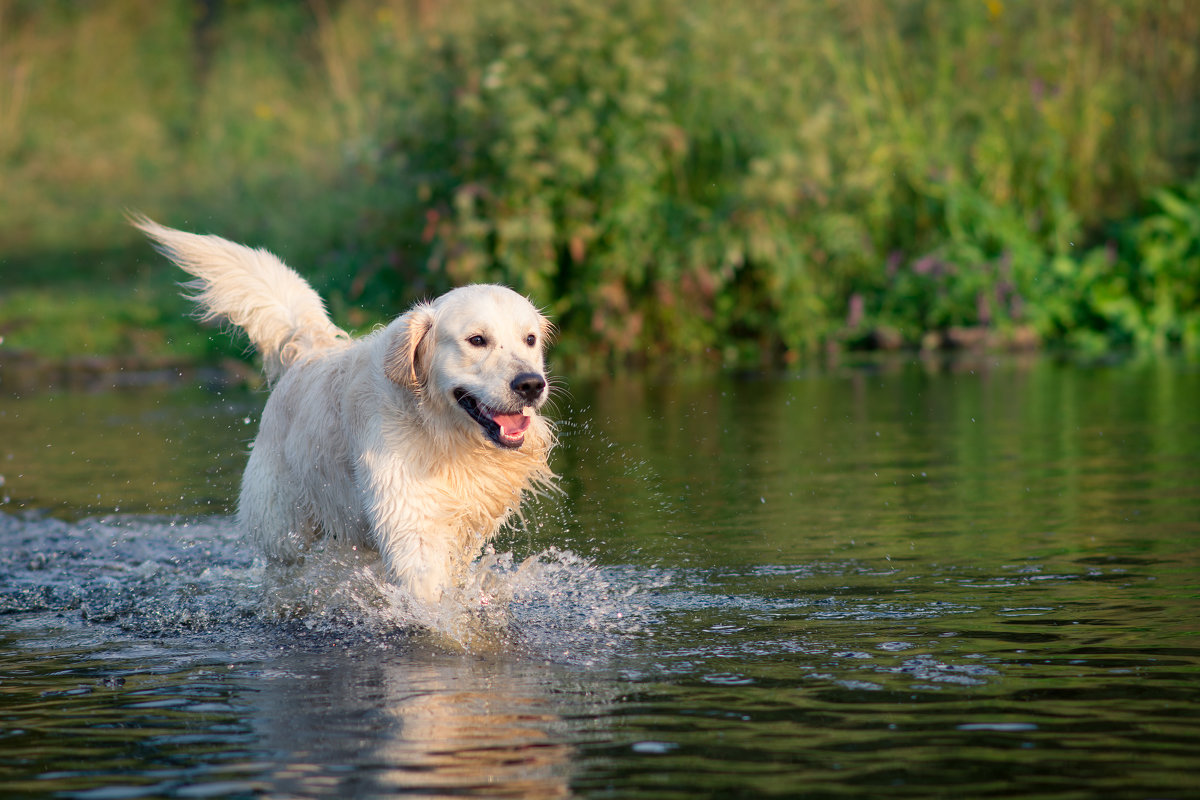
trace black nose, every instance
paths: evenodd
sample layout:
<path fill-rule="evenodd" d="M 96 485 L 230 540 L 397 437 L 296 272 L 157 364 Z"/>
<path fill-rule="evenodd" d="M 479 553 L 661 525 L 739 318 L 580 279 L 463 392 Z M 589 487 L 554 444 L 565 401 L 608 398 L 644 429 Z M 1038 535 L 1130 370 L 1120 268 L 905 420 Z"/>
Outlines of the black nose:
<path fill-rule="evenodd" d="M 539 398 L 546 386 L 546 381 L 540 374 L 529 372 L 518 374 L 511 382 L 511 388 L 526 401 L 532 402 Z"/>

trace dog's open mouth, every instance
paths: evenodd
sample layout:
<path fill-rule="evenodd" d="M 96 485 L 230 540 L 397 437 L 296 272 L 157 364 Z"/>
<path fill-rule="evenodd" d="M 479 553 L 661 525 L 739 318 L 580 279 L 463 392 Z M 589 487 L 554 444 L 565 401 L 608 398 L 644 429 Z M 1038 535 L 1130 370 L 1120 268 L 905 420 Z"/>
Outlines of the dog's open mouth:
<path fill-rule="evenodd" d="M 503 412 L 489 407 L 463 389 L 455 389 L 454 394 L 456 402 L 481 426 L 488 437 L 499 446 L 507 448 L 518 448 L 523 444 L 525 433 L 530 424 L 533 411 L 531 405 L 514 412 Z"/>

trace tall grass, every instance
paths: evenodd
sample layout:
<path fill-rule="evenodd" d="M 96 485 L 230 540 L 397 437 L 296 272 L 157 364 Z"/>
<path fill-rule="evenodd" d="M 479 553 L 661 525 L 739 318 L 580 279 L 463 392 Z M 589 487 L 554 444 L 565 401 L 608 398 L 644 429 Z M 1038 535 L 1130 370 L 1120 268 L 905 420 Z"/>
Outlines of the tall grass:
<path fill-rule="evenodd" d="M 563 324 L 562 354 L 578 360 L 702 358 L 731 363 L 799 357 L 827 346 L 915 344 L 964 327 L 987 330 L 996 341 L 1200 348 L 1191 213 L 1200 196 L 1185 186 L 1198 167 L 1200 17 L 1185 5 L 1124 0 L 1017 2 L 655 0 L 402 2 L 168 3 L 14 3 L 0 19 L 0 110 L 14 110 L 0 119 L 0 258 L 19 261 L 52 250 L 92 250 L 130 241 L 117 211 L 133 205 L 172 221 L 272 246 L 322 283 L 343 320 L 356 325 L 459 282 L 499 279 L 531 294 Z M 131 276 L 139 269 L 109 262 L 105 266 Z"/>

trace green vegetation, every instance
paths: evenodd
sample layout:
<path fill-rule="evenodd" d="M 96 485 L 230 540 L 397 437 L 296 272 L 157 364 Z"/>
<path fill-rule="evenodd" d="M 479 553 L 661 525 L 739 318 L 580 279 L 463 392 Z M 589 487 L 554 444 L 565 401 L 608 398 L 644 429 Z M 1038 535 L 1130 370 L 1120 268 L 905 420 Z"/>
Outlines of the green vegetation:
<path fill-rule="evenodd" d="M 558 354 L 582 367 L 622 360 L 690 359 L 732 364 L 792 360 L 833 347 L 933 346 L 978 341 L 990 346 L 1063 345 L 1092 353 L 1120 347 L 1200 353 L 1200 50 L 1200 18 L 1187 5 L 1121 0 L 1022 2 L 621 0 L 378 2 L 359 0 L 70 3 L 15 1 L 0 9 L 0 325 L 5 347 L 105 352 L 136 345 L 151 353 L 214 354 L 206 334 L 131 334 L 143 325 L 160 330 L 179 309 L 170 272 L 124 225 L 121 210 L 134 207 L 175 226 L 271 247 L 321 287 L 340 323 L 359 329 L 393 314 L 415 299 L 466 281 L 503 280 L 547 307 L 563 329 Z M 82 314 L 94 321 L 56 336 L 54 320 Z"/>

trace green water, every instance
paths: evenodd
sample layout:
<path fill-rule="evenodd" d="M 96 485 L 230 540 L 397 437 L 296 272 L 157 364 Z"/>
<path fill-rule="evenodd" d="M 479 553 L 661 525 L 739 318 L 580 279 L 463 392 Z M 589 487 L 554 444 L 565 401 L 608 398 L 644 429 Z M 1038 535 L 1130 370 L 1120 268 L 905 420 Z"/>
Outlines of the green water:
<path fill-rule="evenodd" d="M 1200 369 L 1171 362 L 1082 368 L 1042 361 L 981 360 L 952 367 L 918 362 L 782 376 L 682 380 L 623 375 L 599 384 L 573 384 L 557 404 L 563 439 L 554 459 L 565 493 L 532 509 L 527 526 L 497 543 L 505 557 L 480 567 L 506 587 L 499 635 L 463 642 L 411 629 L 367 570 L 281 583 L 241 542 L 228 516 L 262 396 L 181 389 L 0 397 L 0 784 L 5 796 L 530 797 L 1200 797 Z"/>

